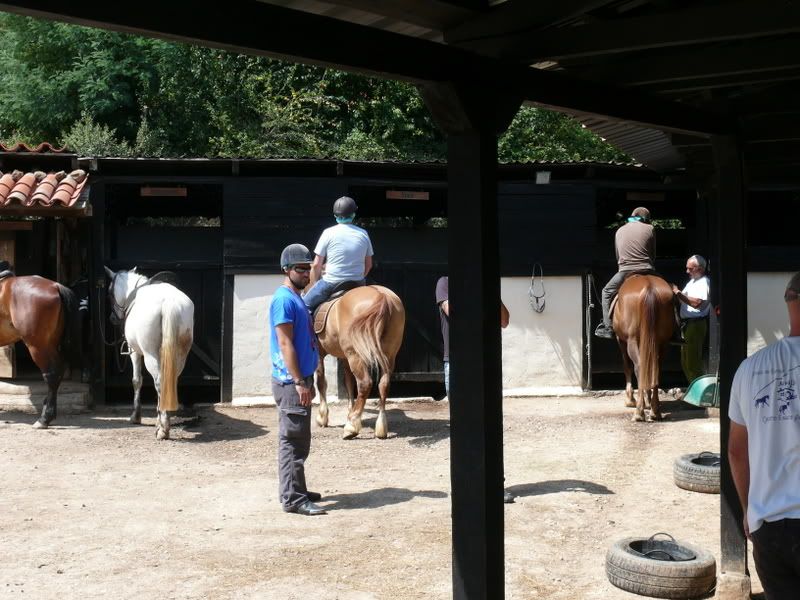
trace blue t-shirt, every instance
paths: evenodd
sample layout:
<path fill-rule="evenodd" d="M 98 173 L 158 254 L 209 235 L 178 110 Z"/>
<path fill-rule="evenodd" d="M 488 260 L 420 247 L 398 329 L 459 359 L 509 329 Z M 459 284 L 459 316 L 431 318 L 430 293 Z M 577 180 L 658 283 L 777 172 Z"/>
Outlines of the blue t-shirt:
<path fill-rule="evenodd" d="M 278 342 L 275 326 L 286 323 L 292 323 L 293 327 L 292 341 L 296 352 L 301 373 L 304 378 L 314 373 L 318 364 L 318 356 L 317 340 L 313 330 L 313 324 L 307 307 L 300 296 L 285 286 L 281 286 L 274 294 L 270 307 L 270 336 L 272 367 L 272 377 L 286 383 L 290 383 L 293 379 L 285 364 Z"/>

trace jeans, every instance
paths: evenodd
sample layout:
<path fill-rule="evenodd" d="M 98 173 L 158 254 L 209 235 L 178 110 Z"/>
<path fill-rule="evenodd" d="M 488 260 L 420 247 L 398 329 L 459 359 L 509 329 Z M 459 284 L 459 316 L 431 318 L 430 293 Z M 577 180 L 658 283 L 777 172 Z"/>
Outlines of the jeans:
<path fill-rule="evenodd" d="M 603 288 L 601 294 L 601 302 L 603 322 L 608 329 L 612 329 L 612 322 L 610 312 L 610 308 L 613 300 L 622 284 L 628 276 L 635 274 L 655 274 L 654 270 L 645 270 L 641 271 L 620 271 L 615 274 Z"/>
<path fill-rule="evenodd" d="M 323 279 L 320 279 L 307 291 L 303 297 L 304 302 L 312 313 L 320 305 L 326 301 L 331 294 L 336 284 L 328 282 Z"/>
<path fill-rule="evenodd" d="M 450 391 L 449 393 L 449 371 L 450 373 L 449 365 L 449 361 L 444 361 L 444 376 L 446 391 L 449 400 Z"/>
<path fill-rule="evenodd" d="M 800 519 L 784 519 L 774 522 L 764 522 L 751 536 L 753 543 L 755 565 L 767 600 L 791 600 L 797 598 L 800 585 Z"/>

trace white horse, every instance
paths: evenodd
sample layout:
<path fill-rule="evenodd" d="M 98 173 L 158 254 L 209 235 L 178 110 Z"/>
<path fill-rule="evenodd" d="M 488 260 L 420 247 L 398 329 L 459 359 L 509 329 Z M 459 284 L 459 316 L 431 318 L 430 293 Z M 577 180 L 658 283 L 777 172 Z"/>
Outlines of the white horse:
<path fill-rule="evenodd" d="M 158 440 L 168 439 L 170 426 L 169 412 L 178 410 L 177 380 L 183 369 L 193 342 L 193 328 L 194 306 L 189 297 L 168 282 L 152 281 L 135 270 L 114 272 L 105 267 L 106 274 L 111 278 L 109 293 L 115 318 L 124 325 L 124 335 L 130 349 L 130 356 L 133 368 L 134 406 L 129 422 L 136 424 L 141 423 L 141 417 L 142 357 L 148 372 L 153 378 L 158 396 L 156 427 L 156 436 Z"/>

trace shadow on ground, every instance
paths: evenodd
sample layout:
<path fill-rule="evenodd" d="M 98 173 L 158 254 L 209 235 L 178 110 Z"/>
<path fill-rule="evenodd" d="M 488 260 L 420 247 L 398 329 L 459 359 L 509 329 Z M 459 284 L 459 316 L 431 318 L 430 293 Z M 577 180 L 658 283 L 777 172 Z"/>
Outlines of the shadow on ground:
<path fill-rule="evenodd" d="M 210 408 L 194 409 L 183 409 L 171 418 L 171 430 L 182 430 L 196 434 L 193 438 L 173 441 L 185 443 L 203 443 L 253 438 L 266 435 L 269 431 L 266 427 L 244 419 L 237 419 L 225 413 L 216 411 Z M 94 429 L 99 430 L 122 429 L 154 429 L 155 408 L 145 406 L 142 411 L 143 425 L 131 425 L 128 420 L 131 408 L 99 408 L 89 414 L 59 415 L 51 424 L 47 431 L 56 431 L 66 429 Z M 21 424 L 33 425 L 39 415 L 29 413 L 0 411 L 0 424 Z"/>
<path fill-rule="evenodd" d="M 589 494 L 606 495 L 615 493 L 605 486 L 588 481 L 571 479 L 558 479 L 526 484 L 519 484 L 506 487 L 506 490 L 518 497 L 533 496 L 563 492 L 581 492 Z"/>
<path fill-rule="evenodd" d="M 336 494 L 323 497 L 320 502 L 325 504 L 327 510 L 355 509 L 364 508 L 374 508 L 407 502 L 416 497 L 433 498 L 447 498 L 448 496 L 445 492 L 429 490 L 411 490 L 403 488 L 386 487 L 352 494 Z"/>

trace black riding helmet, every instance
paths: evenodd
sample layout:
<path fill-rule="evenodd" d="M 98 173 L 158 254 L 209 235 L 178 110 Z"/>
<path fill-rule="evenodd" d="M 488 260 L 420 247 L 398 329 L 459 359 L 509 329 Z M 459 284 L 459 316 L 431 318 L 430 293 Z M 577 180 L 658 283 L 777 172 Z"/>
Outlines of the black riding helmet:
<path fill-rule="evenodd" d="M 336 217 L 348 217 L 355 214 L 358 208 L 356 203 L 352 197 L 342 196 L 336 200 L 333 206 L 333 212 Z"/>
<path fill-rule="evenodd" d="M 305 245 L 294 243 L 296 244 L 291 244 L 284 248 L 281 254 L 280 260 L 281 270 L 286 269 L 292 265 L 301 264 L 311 264 L 314 259 L 312 254 Z"/>

